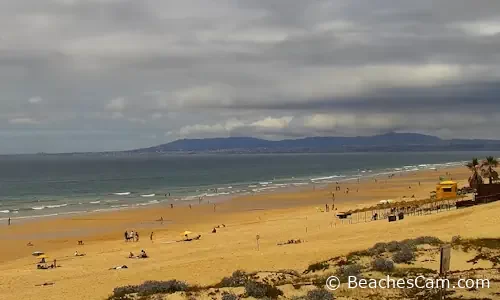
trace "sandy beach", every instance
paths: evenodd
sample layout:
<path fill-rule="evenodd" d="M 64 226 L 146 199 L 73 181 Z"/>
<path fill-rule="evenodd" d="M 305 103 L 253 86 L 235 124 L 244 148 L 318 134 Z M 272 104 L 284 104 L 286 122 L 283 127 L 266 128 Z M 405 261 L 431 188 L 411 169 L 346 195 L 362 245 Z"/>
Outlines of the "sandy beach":
<path fill-rule="evenodd" d="M 500 218 L 500 202 L 459 210 L 453 210 L 431 215 L 406 217 L 404 221 L 391 223 L 386 220 L 343 224 L 335 218 L 333 212 L 320 212 L 316 209 L 332 203 L 331 191 L 335 192 L 335 204 L 339 211 L 359 208 L 375 204 L 381 200 L 392 199 L 396 201 L 425 198 L 434 190 L 440 176 L 451 177 L 459 182 L 459 187 L 463 187 L 470 172 L 464 167 L 457 168 L 400 173 L 391 178 L 383 176 L 340 184 L 342 191 L 335 191 L 335 184 L 324 188 L 310 188 L 296 192 L 280 192 L 239 197 L 216 205 L 208 204 L 175 207 L 163 206 L 54 218 L 48 218 L 0 227 L 1 246 L 0 251 L 0 293 L 2 299 L 105 299 L 116 286 L 139 283 L 149 279 L 164 280 L 173 279 L 184 280 L 192 284 L 212 284 L 240 268 L 247 271 L 289 269 L 302 270 L 312 263 L 351 251 L 369 247 L 378 242 L 396 240 L 426 235 L 432 235 L 447 241 L 457 234 L 466 237 L 497 237 Z M 49 270 L 36 270 L 37 260 L 30 254 L 34 251 L 43 251 L 49 256 L 48 261 L 57 260 L 58 268 Z M 186 230 L 202 235 L 200 240 L 189 242 L 175 242 L 182 238 L 181 232 Z M 127 243 L 123 239 L 124 230 L 139 231 L 140 241 Z M 138 254 L 142 248 L 150 255 L 149 259 L 127 259 L 129 252 Z M 304 243 L 283 247 L 275 244 L 291 239 L 302 239 Z M 121 270 L 108 270 L 112 267 L 125 264 L 130 268 Z M 74 257 L 74 251 L 87 254 L 82 257 Z M 46 282 L 53 282 L 51 286 L 35 286 Z M 223 224 L 215 233 L 210 233 L 214 227 Z M 84 245 L 77 245 L 77 240 L 83 240 Z M 150 232 L 154 232 L 153 241 L 150 240 Z M 258 250 L 256 236 L 260 236 Z M 29 241 L 33 246 L 26 246 Z"/>

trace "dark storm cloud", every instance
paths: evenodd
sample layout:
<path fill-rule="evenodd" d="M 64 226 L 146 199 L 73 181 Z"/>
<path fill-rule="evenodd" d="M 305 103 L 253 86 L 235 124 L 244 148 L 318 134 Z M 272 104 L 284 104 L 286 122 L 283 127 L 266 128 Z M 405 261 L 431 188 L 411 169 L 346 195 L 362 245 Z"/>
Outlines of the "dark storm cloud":
<path fill-rule="evenodd" d="M 181 137 L 232 136 L 248 135 L 275 138 L 320 135 L 370 134 L 395 130 L 437 134 L 444 137 L 461 136 L 500 138 L 492 125 L 500 114 L 498 102 L 500 69 L 500 2 L 484 0 L 401 1 L 391 0 L 356 1 L 244 0 L 222 2 L 149 0 L 27 0 L 16 2 L 0 0 L 0 126 L 9 142 L 0 152 L 75 151 L 141 147 Z M 77 136 L 86 142 L 66 142 Z M 463 114 L 471 116 L 464 121 Z"/>

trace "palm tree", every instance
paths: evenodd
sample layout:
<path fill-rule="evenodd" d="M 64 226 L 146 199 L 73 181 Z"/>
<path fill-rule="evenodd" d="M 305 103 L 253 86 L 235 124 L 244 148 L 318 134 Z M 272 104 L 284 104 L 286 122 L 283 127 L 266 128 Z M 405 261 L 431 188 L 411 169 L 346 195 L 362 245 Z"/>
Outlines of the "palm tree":
<path fill-rule="evenodd" d="M 489 179 L 489 183 L 491 184 L 494 180 L 498 180 L 498 173 L 492 168 L 500 166 L 499 165 L 499 163 L 497 159 L 496 160 L 493 156 L 489 156 L 484 160 L 482 161 L 481 166 L 481 175 Z"/>
<path fill-rule="evenodd" d="M 477 158 L 472 158 L 474 159 L 470 162 L 465 165 L 473 172 L 468 181 L 469 181 L 469 186 L 474 189 L 477 189 L 478 185 L 483 183 L 483 180 L 481 176 L 478 171 L 480 166 L 479 161 Z"/>

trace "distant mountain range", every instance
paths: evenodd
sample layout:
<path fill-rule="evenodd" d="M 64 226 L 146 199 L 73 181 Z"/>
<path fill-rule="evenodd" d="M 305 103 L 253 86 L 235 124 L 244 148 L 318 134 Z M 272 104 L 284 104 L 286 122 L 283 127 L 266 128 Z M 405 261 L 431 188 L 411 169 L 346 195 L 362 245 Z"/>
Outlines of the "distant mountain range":
<path fill-rule="evenodd" d="M 500 151 L 500 140 L 481 140 L 457 139 L 445 140 L 434 136 L 411 133 L 389 133 L 381 135 L 350 137 L 313 137 L 275 141 L 246 137 L 215 138 L 201 139 L 183 139 L 148 148 L 138 149 L 124 152 L 131 153 L 199 153 L 207 152 L 238 153 L 278 153 L 323 152 L 366 152 L 397 151 L 474 151 L 479 150 Z"/>

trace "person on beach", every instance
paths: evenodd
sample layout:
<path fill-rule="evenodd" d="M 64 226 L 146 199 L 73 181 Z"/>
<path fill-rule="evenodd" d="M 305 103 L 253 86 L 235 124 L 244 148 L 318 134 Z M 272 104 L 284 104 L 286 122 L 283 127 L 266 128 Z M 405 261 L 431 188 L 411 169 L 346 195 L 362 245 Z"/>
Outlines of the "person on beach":
<path fill-rule="evenodd" d="M 126 232 L 125 230 L 124 235 L 125 242 L 128 242 L 129 240 L 129 236 L 127 230 Z"/>
<path fill-rule="evenodd" d="M 214 202 L 213 207 L 214 213 L 216 210 L 216 204 Z"/>
<path fill-rule="evenodd" d="M 129 254 L 129 258 L 134 258 L 134 255 L 131 251 Z"/>
<path fill-rule="evenodd" d="M 139 240 L 139 236 L 138 232 L 135 232 L 135 241 L 138 242 Z"/>
<path fill-rule="evenodd" d="M 130 238 L 133 242 L 134 240 L 135 234 L 133 230 L 129 233 L 129 240 Z"/>
<path fill-rule="evenodd" d="M 150 241 L 153 242 L 153 238 L 154 232 L 151 232 L 150 237 Z"/>
<path fill-rule="evenodd" d="M 8 226 L 12 225 L 11 224 L 11 219 L 9 216 L 8 221 Z"/>
<path fill-rule="evenodd" d="M 192 209 L 192 205 L 190 204 L 189 203 L 189 208 Z"/>
<path fill-rule="evenodd" d="M 173 204 L 170 204 L 171 209 L 173 209 L 174 208 Z"/>

